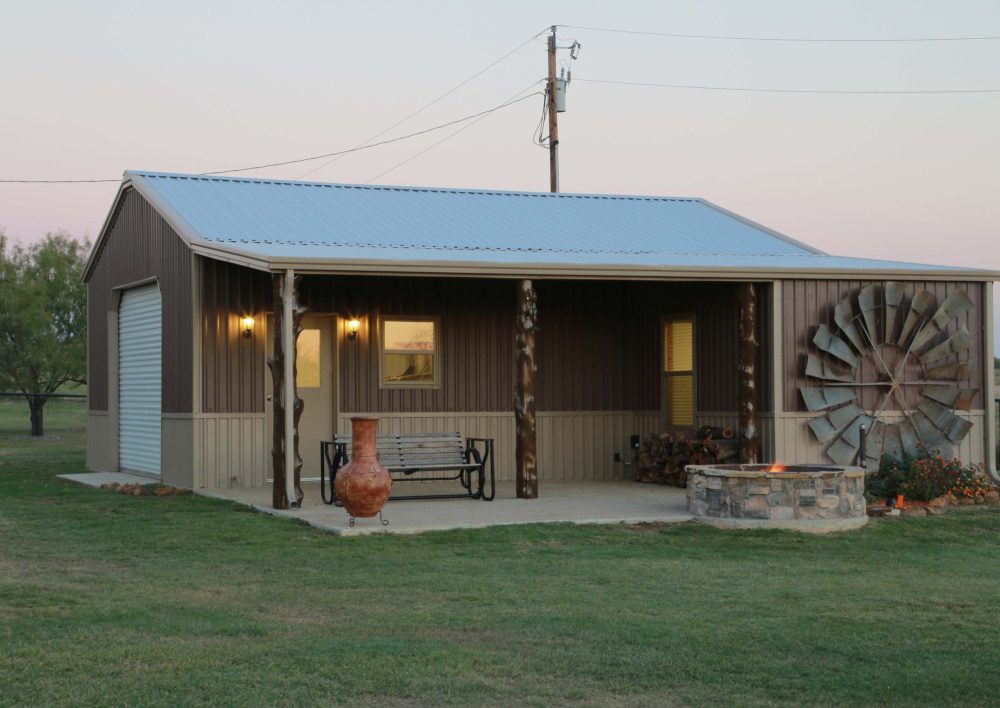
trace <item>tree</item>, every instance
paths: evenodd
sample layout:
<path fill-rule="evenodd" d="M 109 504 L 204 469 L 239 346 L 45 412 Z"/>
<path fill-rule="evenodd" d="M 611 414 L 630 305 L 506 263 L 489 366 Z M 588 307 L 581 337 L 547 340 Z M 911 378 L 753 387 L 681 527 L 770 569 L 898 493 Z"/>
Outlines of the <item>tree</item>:
<path fill-rule="evenodd" d="M 86 383 L 86 288 L 81 278 L 90 243 L 78 241 L 64 232 L 49 233 L 41 242 L 26 247 L 19 244 L 8 247 L 7 237 L 0 232 L 0 390 L 21 393 L 29 403 L 32 436 L 44 435 L 43 410 L 47 397 L 68 382 Z"/>

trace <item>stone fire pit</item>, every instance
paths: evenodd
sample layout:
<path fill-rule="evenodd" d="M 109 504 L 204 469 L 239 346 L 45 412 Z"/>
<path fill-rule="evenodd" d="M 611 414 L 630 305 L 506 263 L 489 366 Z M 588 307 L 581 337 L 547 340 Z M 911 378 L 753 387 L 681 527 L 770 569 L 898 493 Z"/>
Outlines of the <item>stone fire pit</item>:
<path fill-rule="evenodd" d="M 823 465 L 691 465 L 687 466 L 687 502 L 689 511 L 699 521 L 726 529 L 778 528 L 821 533 L 859 528 L 867 522 L 866 505 L 864 495 L 865 471 L 859 467 L 842 467 Z"/>

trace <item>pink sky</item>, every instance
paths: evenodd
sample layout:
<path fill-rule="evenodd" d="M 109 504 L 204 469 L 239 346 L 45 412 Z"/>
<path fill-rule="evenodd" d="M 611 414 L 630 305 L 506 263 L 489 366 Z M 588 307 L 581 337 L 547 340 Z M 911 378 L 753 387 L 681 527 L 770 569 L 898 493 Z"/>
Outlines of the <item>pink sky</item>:
<path fill-rule="evenodd" d="M 352 147 L 438 96 L 552 23 L 694 34 L 808 37 L 1000 36 L 1000 7 L 995 0 L 947 4 L 896 0 L 859 4 L 819 2 L 530 2 L 515 0 L 483 7 L 468 2 L 181 2 L 7 3 L 0 11 L 5 40 L 0 46 L 0 178 L 116 178 L 126 169 L 198 172 L 282 160 Z M 909 96 L 756 94 L 611 86 L 579 81 L 569 86 L 569 110 L 561 118 L 563 191 L 700 196 L 832 253 L 1000 269 L 997 226 L 1000 219 L 1000 93 Z M 580 40 L 584 49 L 572 68 L 576 78 L 697 85 L 879 90 L 1000 88 L 1000 41 L 917 43 L 771 43 L 672 39 L 565 29 L 559 35 Z M 385 183 L 547 190 L 547 156 L 530 139 L 542 106 L 533 98 L 489 117 L 376 181 Z M 94 237 L 112 200 L 114 184 L 51 186 L 0 185 L 0 225 L 14 238 L 33 240 L 56 228 Z M 498 105 L 545 74 L 544 44 L 539 39 L 390 134 L 391 138 Z M 365 182 L 446 136 L 446 131 L 350 155 L 308 176 L 323 181 Z M 260 172 L 270 177 L 297 178 L 321 162 Z"/>

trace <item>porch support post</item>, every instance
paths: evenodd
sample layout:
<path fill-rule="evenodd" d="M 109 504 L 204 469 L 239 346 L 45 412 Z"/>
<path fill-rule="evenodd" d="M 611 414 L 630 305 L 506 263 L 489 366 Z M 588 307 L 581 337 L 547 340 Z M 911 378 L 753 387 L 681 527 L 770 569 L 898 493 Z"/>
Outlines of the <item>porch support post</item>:
<path fill-rule="evenodd" d="M 741 459 L 743 463 L 750 464 L 758 463 L 760 446 L 757 419 L 758 397 L 757 392 L 756 367 L 759 345 L 757 334 L 757 296 L 754 284 L 749 282 L 738 285 L 739 319 L 739 337 L 740 345 L 738 362 L 739 380 L 739 427 Z"/>
<path fill-rule="evenodd" d="M 291 269 L 273 276 L 274 331 L 273 354 L 266 360 L 271 371 L 274 389 L 273 400 L 272 460 L 273 472 L 272 504 L 275 509 L 285 509 L 298 506 L 303 496 L 301 488 L 301 472 L 302 462 L 298 449 L 298 424 L 304 405 L 297 395 L 295 380 L 296 370 L 296 339 L 301 330 L 301 317 L 305 310 L 299 303 L 297 297 L 298 280 Z"/>
<path fill-rule="evenodd" d="M 535 334 L 537 327 L 537 296 L 531 280 L 524 279 L 517 283 L 517 313 L 515 327 L 515 354 L 516 376 L 514 395 L 514 407 L 516 430 L 516 496 L 523 499 L 535 499 L 538 495 L 538 482 L 536 442 L 535 374 L 537 370 L 535 360 Z"/>

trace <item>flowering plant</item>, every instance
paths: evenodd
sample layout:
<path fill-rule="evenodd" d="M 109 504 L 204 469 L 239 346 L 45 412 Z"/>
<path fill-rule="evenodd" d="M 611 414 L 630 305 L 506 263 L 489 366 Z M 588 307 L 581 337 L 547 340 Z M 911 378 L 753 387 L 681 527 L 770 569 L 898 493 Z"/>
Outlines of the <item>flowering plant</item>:
<path fill-rule="evenodd" d="M 996 488 L 986 479 L 982 466 L 971 466 L 963 468 L 957 481 L 949 490 L 951 494 L 957 497 L 964 497 L 972 499 Z"/>
<path fill-rule="evenodd" d="M 993 488 L 983 475 L 983 468 L 978 465 L 966 465 L 958 458 L 947 459 L 939 451 L 922 448 L 916 456 L 904 454 L 901 459 L 890 455 L 883 455 L 879 470 L 870 476 L 868 482 L 869 495 L 880 497 L 893 497 L 900 494 L 915 501 L 928 501 L 948 493 L 974 498 Z"/>

